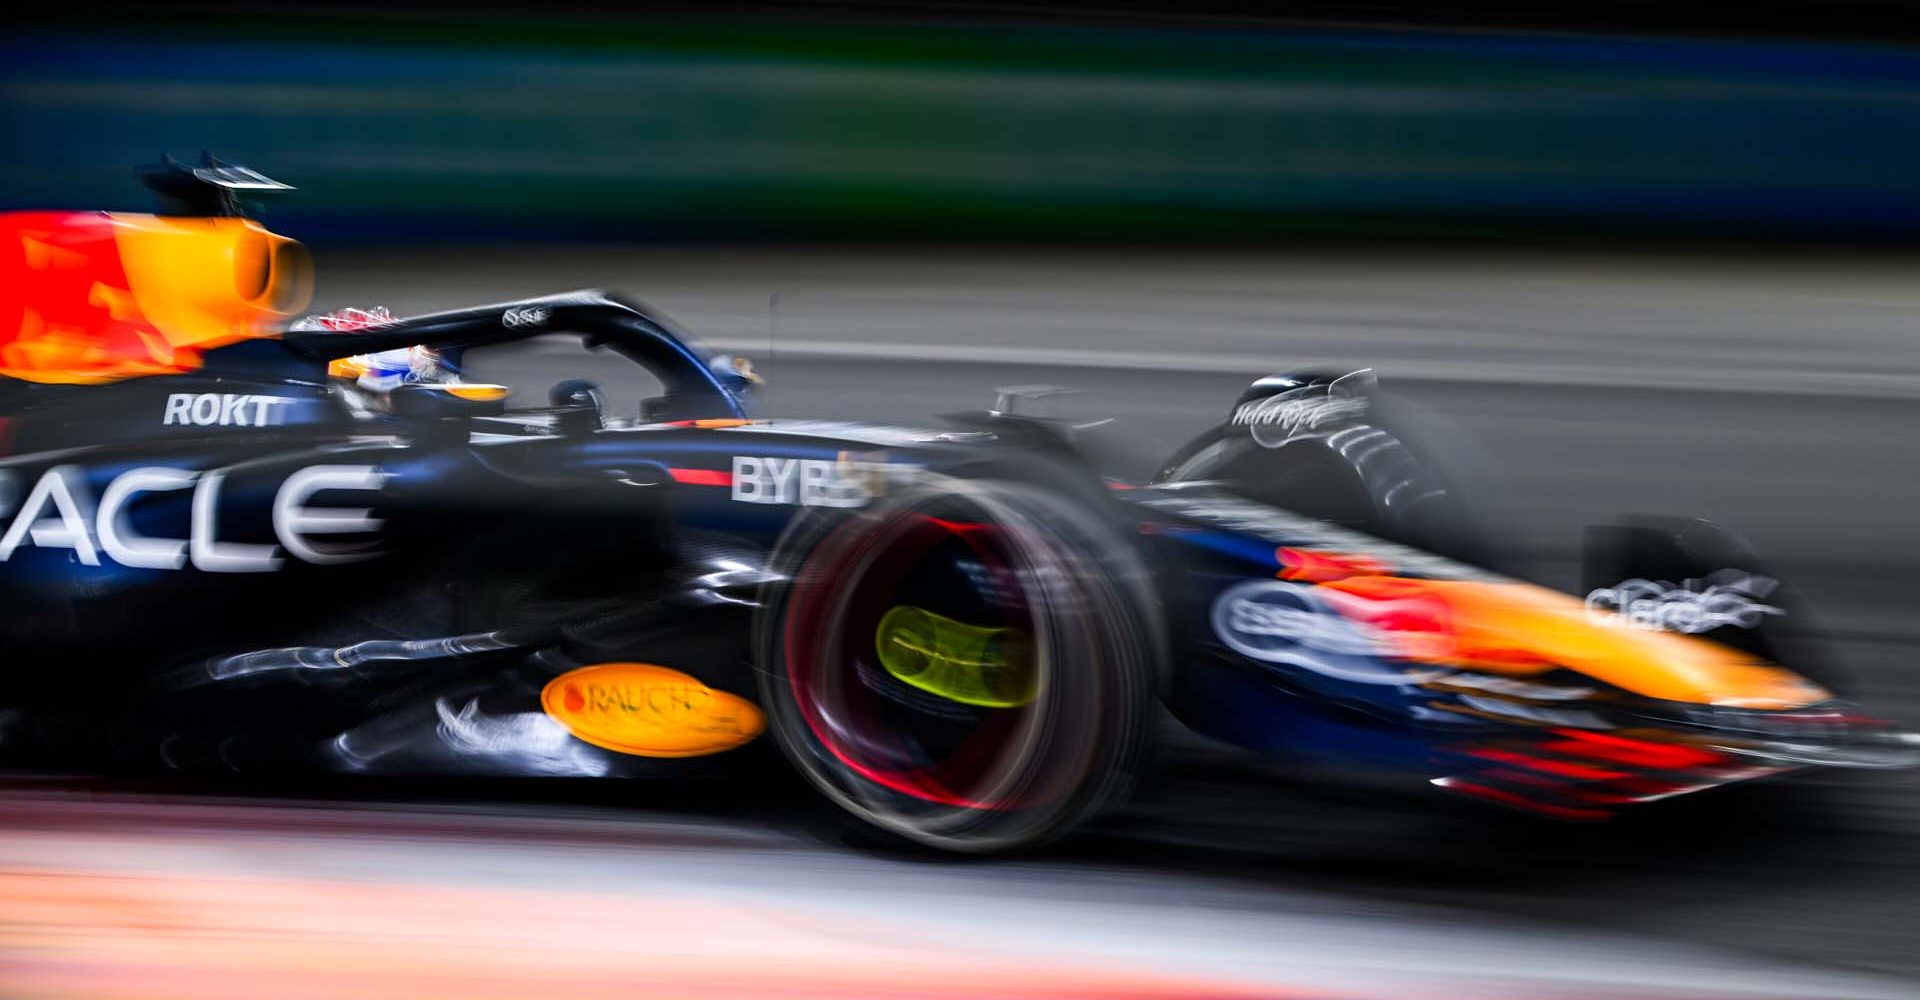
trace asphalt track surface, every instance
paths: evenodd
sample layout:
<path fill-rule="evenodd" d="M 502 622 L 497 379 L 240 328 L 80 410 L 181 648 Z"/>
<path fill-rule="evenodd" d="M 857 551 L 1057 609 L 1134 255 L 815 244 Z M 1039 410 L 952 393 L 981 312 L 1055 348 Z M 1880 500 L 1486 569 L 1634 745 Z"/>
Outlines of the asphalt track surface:
<path fill-rule="evenodd" d="M 605 790 L 341 790 L 338 798 L 199 798 L 24 782 L 0 791 L 0 983 L 16 995 L 116 995 L 114 974 L 202 985 L 179 995 L 222 996 L 212 969 L 366 976 L 361 985 L 440 983 L 464 967 L 469 996 L 612 995 L 651 968 L 657 992 L 770 997 L 803 982 L 825 995 L 965 994 L 1132 995 L 1911 996 L 1920 986 L 1920 779 L 1887 773 L 1819 776 L 1676 802 L 1610 825 L 1560 827 L 1246 760 L 1223 749 L 1181 742 L 1123 812 L 1100 830 L 1019 863 L 957 864 L 902 858 L 846 841 L 800 794 L 758 807 L 670 788 L 610 801 Z M 589 286 L 625 289 L 666 310 L 716 349 L 750 354 L 770 378 L 768 414 L 925 423 L 937 414 L 989 405 L 995 385 L 1052 383 L 1085 390 L 1058 402 L 1058 415 L 1114 421 L 1089 433 L 1110 470 L 1134 476 L 1217 419 L 1251 376 L 1301 365 L 1373 366 L 1388 387 L 1440 414 L 1498 475 L 1486 492 L 1525 573 L 1571 586 L 1580 526 L 1626 512 L 1702 514 L 1742 531 L 1807 593 L 1874 711 L 1920 725 L 1919 590 L 1920 288 L 1906 261 L 1420 255 L 1380 256 L 1047 252 L 640 249 L 600 247 L 320 254 L 322 306 L 385 304 L 401 314 Z M 623 360 L 556 340 L 475 359 L 474 369 L 537 396 L 561 377 L 596 378 L 628 414 L 646 390 Z M 222 939 L 226 908 L 252 915 L 251 951 L 152 945 Z M 524 914 L 521 959 L 506 961 L 479 911 Z M 613 922 L 635 934 L 588 933 Z"/>

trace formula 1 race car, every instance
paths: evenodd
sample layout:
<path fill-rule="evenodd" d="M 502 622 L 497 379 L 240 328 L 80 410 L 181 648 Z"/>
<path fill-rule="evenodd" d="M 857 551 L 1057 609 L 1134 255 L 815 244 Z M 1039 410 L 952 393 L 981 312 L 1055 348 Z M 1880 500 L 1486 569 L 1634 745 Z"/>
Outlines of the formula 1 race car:
<path fill-rule="evenodd" d="M 1561 818 L 1601 818 L 1622 807 L 1795 769 L 1911 764 L 1915 743 L 1841 701 L 1788 591 L 1741 543 L 1701 521 L 1641 521 L 1594 531 L 1584 600 L 1496 574 L 1459 487 L 1366 373 L 1297 373 L 1261 378 L 1147 484 L 1104 480 L 1077 451 L 1072 426 L 1023 414 L 1017 395 L 931 430 L 757 418 L 748 409 L 758 377 L 744 360 L 707 353 L 652 309 L 594 291 L 404 318 L 359 311 L 288 323 L 308 300 L 311 270 L 299 247 L 238 214 L 239 199 L 274 183 L 246 169 L 210 162 L 162 169 L 153 185 L 193 214 L 20 213 L 0 222 L 0 644 L 0 757 L 13 767 L 604 777 L 694 772 L 771 741 L 810 784 L 862 825 L 919 845 L 975 853 L 1028 847 L 1082 824 L 1124 792 L 1159 705 L 1193 731 L 1268 754 L 1321 754 L 1390 766 L 1457 793 Z M 514 407 L 508 387 L 463 380 L 463 357 L 511 342 L 565 334 L 648 369 L 663 389 L 630 418 L 612 414 L 591 382 L 564 381 L 541 406 Z"/>

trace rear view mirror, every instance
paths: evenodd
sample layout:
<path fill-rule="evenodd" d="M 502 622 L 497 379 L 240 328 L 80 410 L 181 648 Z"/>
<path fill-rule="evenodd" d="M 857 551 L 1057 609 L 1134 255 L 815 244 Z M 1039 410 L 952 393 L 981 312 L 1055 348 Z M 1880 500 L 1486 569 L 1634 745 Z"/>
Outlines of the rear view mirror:
<path fill-rule="evenodd" d="M 568 379 L 555 384 L 549 391 L 549 403 L 556 414 L 556 428 L 563 434 L 574 435 L 591 433 L 605 427 L 605 395 L 596 383 L 581 379 Z"/>

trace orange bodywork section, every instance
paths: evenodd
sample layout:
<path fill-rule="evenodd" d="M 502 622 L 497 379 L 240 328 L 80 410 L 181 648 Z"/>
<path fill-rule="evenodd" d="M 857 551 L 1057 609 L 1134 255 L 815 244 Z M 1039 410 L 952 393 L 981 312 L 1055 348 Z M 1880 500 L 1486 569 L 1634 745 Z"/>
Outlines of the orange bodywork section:
<path fill-rule="evenodd" d="M 248 338 L 275 335 L 283 321 L 306 305 L 312 293 L 312 269 L 301 245 L 241 218 L 179 218 L 93 212 L 0 213 L 0 375 L 39 382 L 90 383 L 198 369 L 202 351 Z"/>
<path fill-rule="evenodd" d="M 460 399 L 478 402 L 492 402 L 506 399 L 510 394 L 510 388 L 504 385 L 485 383 L 459 383 L 434 386 L 438 389 Z"/>
<path fill-rule="evenodd" d="M 1281 547 L 1275 551 L 1275 557 L 1282 567 L 1278 574 L 1281 579 L 1312 582 L 1325 582 L 1354 576 L 1387 573 L 1390 567 L 1384 561 L 1367 556 L 1288 547 Z"/>
<path fill-rule="evenodd" d="M 1633 693 L 1671 701 L 1768 710 L 1797 708 L 1831 699 L 1830 693 L 1789 671 L 1720 644 L 1680 634 L 1639 628 L 1608 612 L 1591 613 L 1579 599 L 1526 583 L 1419 579 L 1390 576 L 1356 576 L 1322 584 L 1344 614 L 1372 625 L 1402 644 L 1407 659 L 1525 677 L 1563 667 Z"/>
<path fill-rule="evenodd" d="M 658 665 L 638 663 L 606 663 L 579 668 L 552 679 L 541 692 L 543 711 L 580 740 L 620 753 L 648 757 L 670 758 L 708 755 L 741 746 L 758 736 L 765 727 L 765 717 L 753 703 L 730 693 L 713 690 L 692 676 Z"/>

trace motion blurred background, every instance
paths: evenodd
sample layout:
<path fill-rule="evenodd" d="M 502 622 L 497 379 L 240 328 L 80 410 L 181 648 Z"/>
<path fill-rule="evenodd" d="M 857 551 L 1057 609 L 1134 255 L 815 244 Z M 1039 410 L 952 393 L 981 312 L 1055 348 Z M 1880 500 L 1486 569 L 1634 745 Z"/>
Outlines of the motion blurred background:
<path fill-rule="evenodd" d="M 0 41 L 0 208 L 147 209 L 132 166 L 207 149 L 299 187 L 263 218 L 316 250 L 322 307 L 385 305 L 400 313 L 598 285 L 657 302 L 712 345 L 760 359 L 771 413 L 916 422 L 985 403 L 997 384 L 1073 384 L 1073 413 L 1113 418 L 1102 447 L 1117 473 L 1138 475 L 1225 412 L 1241 385 L 1272 369 L 1351 363 L 1442 414 L 1488 458 L 1487 491 L 1524 574 L 1571 587 L 1581 526 L 1626 512 L 1699 513 L 1745 533 L 1809 594 L 1876 712 L 1919 723 L 1920 476 L 1920 4 L 1759 2 L 1736 12 L 1652 4 L 1107 2 L 1069 10 L 1030 3 L 728 3 L 683 7 L 550 4 L 63 5 L 17 10 Z M 1920 978 L 1920 797 L 1911 778 L 1834 779 L 1736 792 L 1643 825 L 1568 832 L 1425 811 L 1265 773 L 1190 747 L 1114 826 L 1020 872 L 1085 903 L 1068 912 L 1139 955 L 1181 946 L 1192 971 L 1265 996 L 1280 988 L 1430 992 L 1528 995 L 1904 995 Z M 595 996 L 568 962 L 455 983 L 445 967 L 367 951 L 533 878 L 502 858 L 587 841 L 602 861 L 653 875 L 564 881 L 628 921 L 680 829 L 772 907 L 826 898 L 794 868 L 859 882 L 901 877 L 898 859 L 857 859 L 757 813 L 747 847 L 714 832 L 711 803 L 655 813 L 569 799 L 426 805 L 435 821 L 318 821 L 337 805 L 278 814 L 25 784 L 0 818 L 0 994 L 29 995 L 221 995 L 289 970 L 363 969 L 367 990 Z M 569 375 L 605 378 L 618 406 L 638 405 L 618 366 L 565 345 L 492 359 L 493 373 L 533 392 Z M 204 921 L 234 900 L 202 896 L 221 877 L 287 950 L 169 951 L 154 944 L 241 932 Z M 412 884 L 419 915 L 347 938 L 311 936 L 369 907 L 316 886 Z M 1153 927 L 1176 906 L 1225 936 L 1282 912 L 1300 919 L 1215 952 Z M 861 905 L 983 906 L 964 887 L 908 865 L 919 882 Z M 1009 965 L 980 986 L 1052 983 L 1063 996 L 1116 993 Z M 47 881 L 99 865 L 143 873 L 137 890 Z M 630 962 L 633 951 L 576 933 L 563 955 Z M 488 951 L 476 926 L 451 925 L 469 960 Z M 905 953 L 848 958 L 834 969 L 921 961 Z M 449 862 L 422 888 L 408 851 Z M 1484 928 L 1481 940 L 1439 937 L 1433 927 Z"/>
<path fill-rule="evenodd" d="M 145 207 L 125 164 L 203 146 L 243 161 L 274 164 L 302 188 L 277 219 L 311 241 L 611 239 L 621 241 L 880 240 L 1082 243 L 1289 243 L 1303 238 L 1909 240 L 1920 232 L 1915 105 L 1920 69 L 1909 49 L 1886 42 L 1905 3 L 1765 4 L 1670 35 L 1655 4 L 1571 4 L 1532 15 L 1547 31 L 1487 3 L 1317 4 L 1320 20 L 1276 20 L 1222 4 L 1122 3 L 1058 13 L 1036 3 L 704 4 L 680 10 L 560 1 L 547 4 L 432 6 L 404 3 L 177 8 L 82 3 L 22 17 L 5 44 L 8 202 Z M 1584 13 L 1617 33 L 1576 31 Z M 1844 26 L 1843 37 L 1793 37 Z"/>

